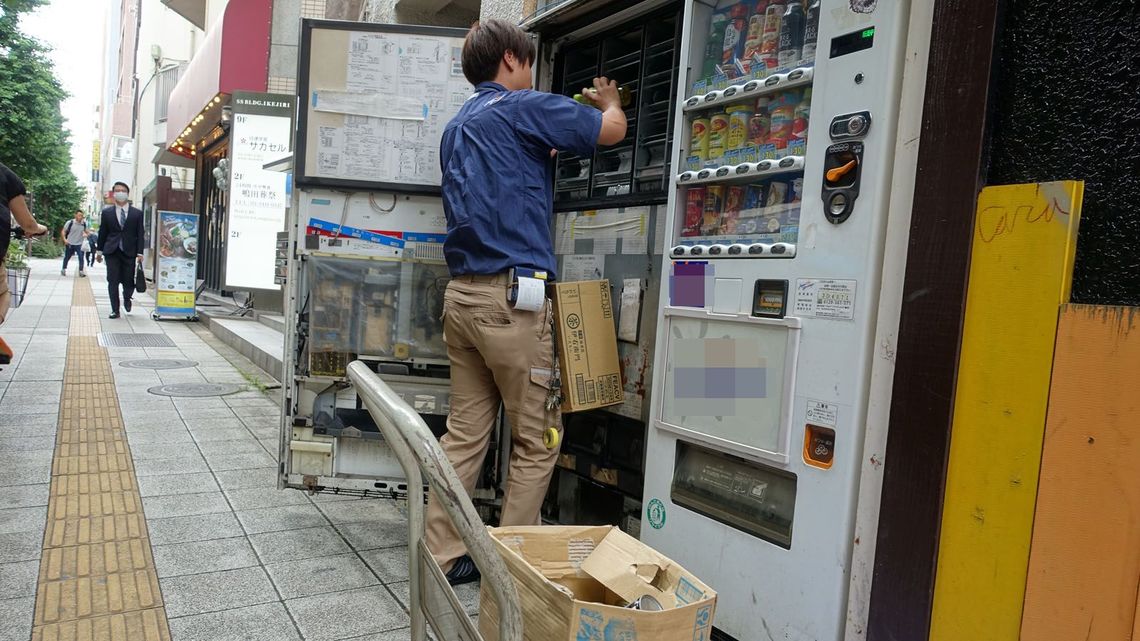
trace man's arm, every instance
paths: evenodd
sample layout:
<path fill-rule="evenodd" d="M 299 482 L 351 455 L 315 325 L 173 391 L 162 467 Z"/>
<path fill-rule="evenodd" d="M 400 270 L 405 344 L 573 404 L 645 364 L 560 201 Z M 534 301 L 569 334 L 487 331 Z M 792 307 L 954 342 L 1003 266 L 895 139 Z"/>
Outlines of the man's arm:
<path fill-rule="evenodd" d="M 614 145 L 626 138 L 627 128 L 627 121 L 621 102 L 616 81 L 608 80 L 604 77 L 594 79 L 594 92 L 589 92 L 585 94 L 603 110 L 602 125 L 597 140 L 598 145 Z"/>
<path fill-rule="evenodd" d="M 136 247 L 137 253 L 137 259 L 141 262 L 144 256 L 145 231 L 143 221 L 143 215 L 141 210 L 136 209 L 137 214 L 136 218 L 137 222 L 137 243 Z"/>
<path fill-rule="evenodd" d="M 103 247 L 109 227 L 105 210 L 100 213 L 101 218 L 101 222 L 98 235 L 97 245 L 100 251 Z"/>
<path fill-rule="evenodd" d="M 65 223 L 60 232 L 60 238 L 62 243 L 66 245 L 67 243 L 66 238 L 68 226 L 70 224 L 70 220 L 68 223 Z"/>
<path fill-rule="evenodd" d="M 10 210 L 20 227 L 28 234 L 33 236 L 37 236 L 45 234 L 49 232 L 47 228 L 37 222 L 27 207 L 26 198 L 22 195 L 11 197 L 8 205 Z"/>

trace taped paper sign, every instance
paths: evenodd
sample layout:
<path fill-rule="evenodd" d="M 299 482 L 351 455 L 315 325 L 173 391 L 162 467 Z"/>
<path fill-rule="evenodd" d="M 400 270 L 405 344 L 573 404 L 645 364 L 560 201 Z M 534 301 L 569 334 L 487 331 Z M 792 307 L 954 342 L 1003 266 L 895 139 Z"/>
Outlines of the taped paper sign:
<path fill-rule="evenodd" d="M 617 338 L 622 341 L 633 343 L 637 343 L 640 315 L 641 289 L 641 279 L 624 279 L 620 300 L 618 333 Z"/>
<path fill-rule="evenodd" d="M 422 99 L 374 93 L 363 93 L 328 90 L 315 90 L 312 97 L 314 111 L 319 111 L 390 119 L 423 121 L 429 108 Z"/>
<path fill-rule="evenodd" d="M 601 280 L 605 277 L 605 257 L 601 255 L 591 254 L 587 255 L 568 255 L 564 257 L 561 278 L 561 282 L 575 282 Z"/>

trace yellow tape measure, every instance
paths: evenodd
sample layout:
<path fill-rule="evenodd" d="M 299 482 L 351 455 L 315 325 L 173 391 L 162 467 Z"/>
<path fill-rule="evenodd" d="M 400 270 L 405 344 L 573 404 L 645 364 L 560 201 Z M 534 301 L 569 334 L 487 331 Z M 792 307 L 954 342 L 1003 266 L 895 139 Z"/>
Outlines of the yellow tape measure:
<path fill-rule="evenodd" d="M 557 448 L 560 442 L 560 433 L 554 426 L 546 429 L 543 435 L 543 443 L 547 449 L 553 449 Z"/>

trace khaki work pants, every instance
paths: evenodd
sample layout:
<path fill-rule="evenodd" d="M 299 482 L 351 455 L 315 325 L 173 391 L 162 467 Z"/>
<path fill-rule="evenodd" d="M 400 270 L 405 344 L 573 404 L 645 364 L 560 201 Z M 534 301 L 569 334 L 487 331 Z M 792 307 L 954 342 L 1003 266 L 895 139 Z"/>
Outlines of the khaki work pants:
<path fill-rule="evenodd" d="M 491 276 L 459 276 L 449 282 L 444 296 L 444 337 L 451 366 L 451 399 L 446 434 L 440 443 L 469 497 L 473 492 L 487 452 L 490 435 L 502 402 L 512 431 L 512 447 L 500 525 L 540 525 L 540 510 L 558 454 L 558 447 L 549 450 L 543 443 L 543 433 L 551 426 L 562 432 L 560 409 L 545 410 L 552 377 L 553 353 L 551 301 L 539 312 L 514 310 L 507 301 L 508 277 L 502 274 Z M 432 491 L 426 516 L 426 543 L 444 572 L 467 550 Z"/>

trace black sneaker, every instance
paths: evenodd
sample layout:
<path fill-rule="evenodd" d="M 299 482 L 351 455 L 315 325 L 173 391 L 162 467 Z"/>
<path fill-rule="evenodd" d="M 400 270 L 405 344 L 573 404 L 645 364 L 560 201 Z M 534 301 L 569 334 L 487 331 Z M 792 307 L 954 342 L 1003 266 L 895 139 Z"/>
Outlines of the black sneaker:
<path fill-rule="evenodd" d="M 132 302 L 130 298 L 126 298 L 123 302 L 123 306 L 126 312 L 131 312 L 132 308 Z"/>
<path fill-rule="evenodd" d="M 117 312 L 113 312 L 107 317 L 110 319 L 116 319 L 120 318 L 120 314 L 116 311 Z"/>
<path fill-rule="evenodd" d="M 454 565 L 446 575 L 446 579 L 451 586 L 457 586 L 480 580 L 480 573 L 474 562 L 468 555 L 464 555 L 455 561 Z"/>

